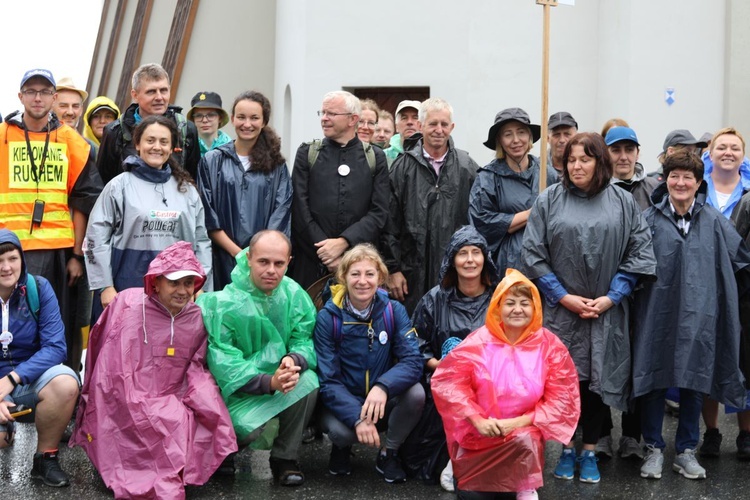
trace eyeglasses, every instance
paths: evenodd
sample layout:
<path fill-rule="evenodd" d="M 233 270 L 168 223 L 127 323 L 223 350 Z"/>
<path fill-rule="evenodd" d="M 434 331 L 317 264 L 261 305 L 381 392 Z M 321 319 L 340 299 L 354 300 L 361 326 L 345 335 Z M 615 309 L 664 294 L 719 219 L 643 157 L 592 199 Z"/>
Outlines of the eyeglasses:
<path fill-rule="evenodd" d="M 24 96 L 34 98 L 38 95 L 45 97 L 49 97 L 53 96 L 56 92 L 52 90 L 47 89 L 41 90 L 26 89 L 21 91 Z"/>
<path fill-rule="evenodd" d="M 217 118 L 218 118 L 219 114 L 216 112 L 209 112 L 205 114 L 201 113 L 195 113 L 192 115 L 194 120 L 197 121 L 202 121 L 206 120 L 211 121 Z"/>
<path fill-rule="evenodd" d="M 321 110 L 316 112 L 319 117 L 328 117 L 333 118 L 337 116 L 349 116 L 353 114 L 351 113 L 339 113 L 328 111 Z"/>
<path fill-rule="evenodd" d="M 372 121 L 361 120 L 358 122 L 359 126 L 361 126 L 369 128 L 375 128 L 375 127 L 377 123 Z"/>

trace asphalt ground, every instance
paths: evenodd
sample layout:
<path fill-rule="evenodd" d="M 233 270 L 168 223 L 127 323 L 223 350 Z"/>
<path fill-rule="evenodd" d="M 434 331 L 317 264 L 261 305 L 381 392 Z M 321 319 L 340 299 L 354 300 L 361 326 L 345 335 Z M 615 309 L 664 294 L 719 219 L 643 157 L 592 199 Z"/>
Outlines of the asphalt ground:
<path fill-rule="evenodd" d="M 302 487 L 290 488 L 274 485 L 268 464 L 268 452 L 244 450 L 237 459 L 238 472 L 235 478 L 212 479 L 207 485 L 187 488 L 187 499 L 295 499 L 350 500 L 425 499 L 450 500 L 456 497 L 437 486 L 428 486 L 414 480 L 396 485 L 386 484 L 374 470 L 375 450 L 355 445 L 354 470 L 350 477 L 333 477 L 327 471 L 330 443 L 324 438 L 301 447 L 300 462 L 306 475 L 306 482 Z M 561 449 L 559 444 L 549 443 L 546 450 L 545 486 L 538 491 L 541 499 L 575 498 L 594 499 L 732 499 L 750 498 L 750 462 L 739 462 L 735 456 L 736 418 L 732 415 L 722 415 L 720 425 L 724 438 L 721 457 L 716 459 L 698 459 L 707 470 L 707 480 L 688 480 L 671 470 L 676 418 L 665 416 L 664 435 L 669 447 L 665 452 L 664 474 L 661 480 L 646 480 L 639 477 L 640 463 L 616 458 L 600 463 L 601 482 L 595 485 L 555 479 L 552 473 Z M 61 464 L 72 477 L 71 487 L 52 488 L 28 477 L 36 441 L 36 432 L 32 424 L 20 424 L 14 447 L 0 451 L 0 499 L 25 500 L 79 499 L 83 500 L 112 498 L 112 494 L 105 486 L 85 454 L 80 448 L 61 447 Z M 616 447 L 619 436 L 619 416 L 613 415 L 615 422 L 613 438 Z"/>

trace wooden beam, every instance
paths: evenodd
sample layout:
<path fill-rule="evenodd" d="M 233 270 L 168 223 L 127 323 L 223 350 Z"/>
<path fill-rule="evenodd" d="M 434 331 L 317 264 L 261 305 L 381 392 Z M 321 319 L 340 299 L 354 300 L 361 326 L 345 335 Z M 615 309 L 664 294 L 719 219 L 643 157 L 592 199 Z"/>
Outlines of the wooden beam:
<path fill-rule="evenodd" d="M 117 92 L 116 101 L 123 113 L 131 101 L 130 96 L 132 74 L 139 64 L 145 38 L 147 33 L 150 16 L 153 5 L 153 0 L 138 0 L 138 3 L 132 25 L 128 47 L 122 68 Z"/>
<path fill-rule="evenodd" d="M 99 28 L 92 57 L 86 86 L 86 90 L 93 94 L 93 90 L 92 88 L 95 70 L 100 48 L 104 34 L 104 30 L 107 18 L 111 0 L 105 0 L 102 9 L 102 15 L 101 13 Z"/>
<path fill-rule="evenodd" d="M 171 77 L 171 95 L 176 96 L 178 89 L 182 71 L 198 8 L 199 0 L 178 0 L 172 22 L 163 58 L 162 65 Z"/>
<path fill-rule="evenodd" d="M 106 95 L 112 70 L 112 64 L 117 48 L 124 16 L 127 5 L 127 0 L 118 0 L 118 4 L 116 10 L 107 50 L 102 69 L 102 73 L 99 82 L 99 87 L 97 95 Z"/>

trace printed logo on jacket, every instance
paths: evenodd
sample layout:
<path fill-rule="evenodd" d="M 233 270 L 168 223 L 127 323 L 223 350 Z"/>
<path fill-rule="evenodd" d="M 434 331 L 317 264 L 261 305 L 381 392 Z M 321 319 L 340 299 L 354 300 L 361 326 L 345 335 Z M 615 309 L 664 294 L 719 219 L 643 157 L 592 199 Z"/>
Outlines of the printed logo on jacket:
<path fill-rule="evenodd" d="M 178 210 L 169 210 L 153 209 L 149 211 L 148 217 L 143 219 L 141 226 L 141 234 L 134 234 L 134 238 L 167 236 L 172 237 L 178 226 L 180 217 L 182 212 Z"/>
<path fill-rule="evenodd" d="M 31 159 L 27 146 L 25 142 L 9 142 L 9 187 L 17 189 L 29 189 L 37 187 L 37 181 L 39 189 L 46 190 L 58 189 L 67 190 L 68 168 L 67 144 L 50 142 L 48 146 L 45 162 L 42 166 L 42 156 L 44 149 L 44 141 L 30 141 L 31 151 L 36 168 L 32 170 Z"/>

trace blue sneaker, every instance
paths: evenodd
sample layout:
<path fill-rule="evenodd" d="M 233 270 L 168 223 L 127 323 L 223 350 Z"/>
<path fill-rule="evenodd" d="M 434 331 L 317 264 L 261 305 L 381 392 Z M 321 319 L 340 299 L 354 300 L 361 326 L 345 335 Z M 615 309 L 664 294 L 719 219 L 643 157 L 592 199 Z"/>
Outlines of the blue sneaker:
<path fill-rule="evenodd" d="M 587 450 L 583 450 L 577 460 L 580 464 L 579 481 L 587 483 L 598 483 L 600 480 L 600 475 L 597 464 L 598 460 L 593 451 Z"/>
<path fill-rule="evenodd" d="M 563 451 L 553 474 L 555 478 L 568 480 L 572 480 L 574 477 L 576 461 L 575 449 L 571 448 L 563 448 Z"/>

